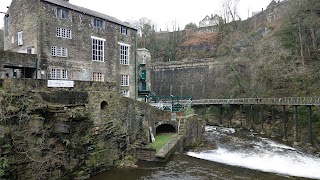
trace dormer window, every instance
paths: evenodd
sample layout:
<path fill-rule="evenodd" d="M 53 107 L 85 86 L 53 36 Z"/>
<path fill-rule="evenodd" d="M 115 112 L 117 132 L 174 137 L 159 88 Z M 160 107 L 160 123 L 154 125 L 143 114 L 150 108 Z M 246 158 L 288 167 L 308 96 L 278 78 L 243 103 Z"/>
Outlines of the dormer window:
<path fill-rule="evenodd" d="M 61 8 L 57 8 L 57 17 L 62 18 L 60 19 L 65 19 L 65 20 L 69 19 L 69 10 Z"/>
<path fill-rule="evenodd" d="M 103 21 L 100 19 L 94 18 L 93 21 L 93 26 L 96 28 L 102 28 L 103 26 Z"/>
<path fill-rule="evenodd" d="M 120 32 L 122 35 L 127 35 L 127 28 L 122 26 L 121 25 Z"/>

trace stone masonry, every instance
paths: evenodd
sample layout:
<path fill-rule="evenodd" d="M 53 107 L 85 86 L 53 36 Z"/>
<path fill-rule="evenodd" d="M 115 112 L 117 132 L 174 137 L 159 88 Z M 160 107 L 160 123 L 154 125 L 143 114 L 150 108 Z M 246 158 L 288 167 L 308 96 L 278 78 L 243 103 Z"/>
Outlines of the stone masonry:
<path fill-rule="evenodd" d="M 8 32 L 5 32 L 4 49 L 16 52 L 37 54 L 39 79 L 55 79 L 70 80 L 115 82 L 120 93 L 126 92 L 127 96 L 134 97 L 135 90 L 134 67 L 136 49 L 135 44 L 135 40 L 136 30 L 127 24 L 122 22 L 117 19 L 94 11 L 70 4 L 67 0 L 16 0 L 12 2 L 8 11 L 9 17 L 9 23 L 5 23 L 5 28 L 8 27 Z M 125 81 L 129 81 L 125 85 L 121 85 L 122 75 L 126 77 Z M 120 63 L 120 57 L 129 61 L 125 63 Z M 127 48 L 120 52 L 121 46 Z M 18 41 L 22 39 L 22 42 L 18 46 Z M 19 32 L 22 37 L 18 37 Z"/>

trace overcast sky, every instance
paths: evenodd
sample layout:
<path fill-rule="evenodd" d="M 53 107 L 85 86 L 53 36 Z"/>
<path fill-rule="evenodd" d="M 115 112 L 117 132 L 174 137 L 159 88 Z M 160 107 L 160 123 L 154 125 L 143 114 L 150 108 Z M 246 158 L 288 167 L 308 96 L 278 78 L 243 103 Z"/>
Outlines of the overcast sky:
<path fill-rule="evenodd" d="M 159 1 L 141 0 L 77 0 L 70 0 L 70 3 L 103 13 L 117 18 L 123 21 L 132 20 L 137 20 L 141 18 L 147 18 L 153 20 L 156 24 L 158 29 L 166 30 L 168 26 L 170 30 L 174 22 L 176 22 L 182 30 L 188 22 L 193 22 L 199 25 L 199 23 L 206 15 L 215 14 L 215 13 L 219 14 L 221 7 L 221 0 L 198 0 L 194 1 L 178 0 L 163 0 Z M 248 16 L 248 10 L 251 17 L 252 12 L 259 11 L 267 6 L 272 0 L 241 0 L 238 8 L 242 19 L 246 19 Z M 0 0 L 0 12 L 5 12 L 12 0 Z M 0 27 L 3 27 L 3 14 L 0 14 Z"/>

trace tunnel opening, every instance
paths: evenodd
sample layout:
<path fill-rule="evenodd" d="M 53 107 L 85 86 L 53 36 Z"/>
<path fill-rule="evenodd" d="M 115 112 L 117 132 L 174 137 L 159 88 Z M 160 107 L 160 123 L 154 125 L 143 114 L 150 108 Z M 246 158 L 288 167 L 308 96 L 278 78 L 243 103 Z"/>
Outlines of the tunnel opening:
<path fill-rule="evenodd" d="M 102 101 L 100 105 L 100 109 L 103 110 L 107 109 L 108 107 L 108 103 L 106 101 Z"/>
<path fill-rule="evenodd" d="M 175 133 L 177 132 L 175 127 L 173 125 L 169 124 L 161 124 L 163 125 L 159 125 L 156 129 L 156 135 L 161 134 Z"/>

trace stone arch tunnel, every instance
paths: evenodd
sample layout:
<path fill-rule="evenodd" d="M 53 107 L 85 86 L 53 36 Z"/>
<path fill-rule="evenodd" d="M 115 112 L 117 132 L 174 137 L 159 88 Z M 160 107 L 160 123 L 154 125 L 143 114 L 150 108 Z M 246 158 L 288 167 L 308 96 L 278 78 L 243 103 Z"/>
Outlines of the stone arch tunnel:
<path fill-rule="evenodd" d="M 156 134 L 167 133 L 177 133 L 177 126 L 175 124 L 169 123 L 165 123 L 158 125 L 156 128 Z"/>

